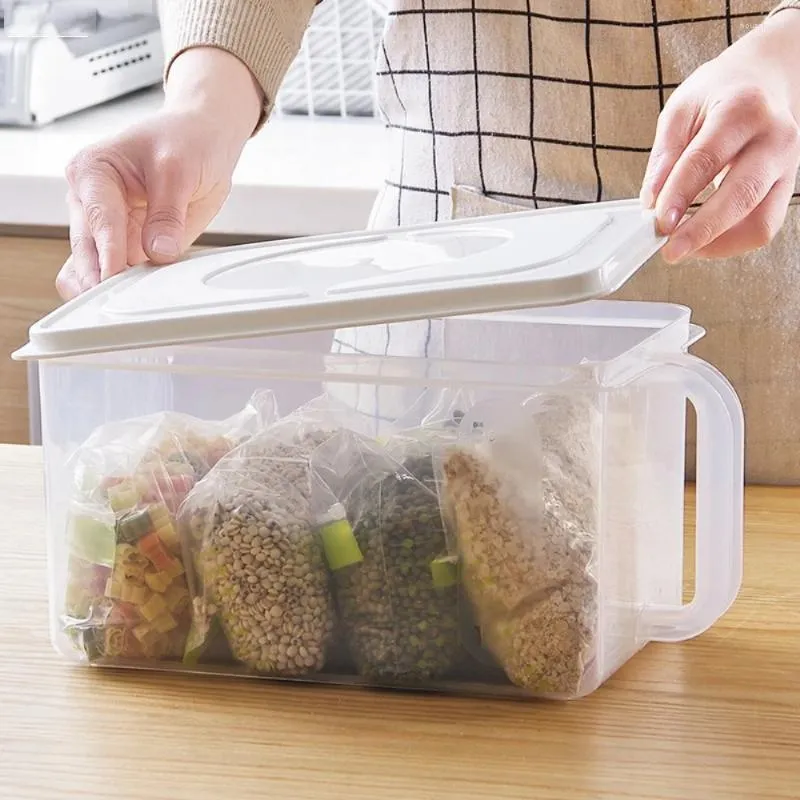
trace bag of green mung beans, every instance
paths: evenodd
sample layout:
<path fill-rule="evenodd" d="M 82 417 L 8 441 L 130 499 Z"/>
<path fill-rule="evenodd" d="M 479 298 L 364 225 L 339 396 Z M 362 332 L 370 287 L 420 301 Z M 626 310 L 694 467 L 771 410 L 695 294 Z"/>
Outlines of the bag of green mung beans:
<path fill-rule="evenodd" d="M 419 442 L 411 443 L 397 438 L 375 442 L 350 431 L 343 431 L 318 447 L 311 459 L 315 480 L 318 530 L 333 579 L 334 594 L 351 657 L 359 674 L 372 682 L 388 684 L 419 684 L 448 676 L 461 654 L 459 639 L 459 601 L 457 561 L 450 554 L 435 481 L 432 452 Z"/>

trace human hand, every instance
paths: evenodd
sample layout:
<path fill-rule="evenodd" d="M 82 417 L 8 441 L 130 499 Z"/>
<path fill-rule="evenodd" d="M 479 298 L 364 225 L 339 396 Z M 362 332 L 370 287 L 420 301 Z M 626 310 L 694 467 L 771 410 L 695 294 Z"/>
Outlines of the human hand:
<path fill-rule="evenodd" d="M 247 67 L 222 50 L 202 48 L 185 52 L 174 61 L 167 84 L 164 106 L 158 113 L 112 138 L 95 144 L 75 156 L 67 169 L 71 254 L 55 281 L 61 298 L 70 299 L 131 266 L 148 261 L 163 265 L 178 259 L 211 222 L 229 193 L 233 171 L 244 146 L 256 126 L 263 103 Z"/>
<path fill-rule="evenodd" d="M 666 262 L 676 262 L 688 257 L 718 258 L 735 256 L 768 244 L 783 225 L 800 164 L 800 13 L 789 9 L 771 18 L 691 75 L 670 97 L 660 117 L 641 195 L 644 204 L 655 209 L 661 233 L 671 237 L 661 252 Z M 692 203 L 713 182 L 717 188 L 695 213 L 683 219 Z"/>

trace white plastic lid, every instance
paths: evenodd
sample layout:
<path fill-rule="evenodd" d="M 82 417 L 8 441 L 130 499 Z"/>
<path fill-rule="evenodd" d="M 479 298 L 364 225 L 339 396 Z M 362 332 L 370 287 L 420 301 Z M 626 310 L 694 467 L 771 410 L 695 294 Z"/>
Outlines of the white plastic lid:
<path fill-rule="evenodd" d="M 336 235 L 200 251 L 168 267 L 139 266 L 112 278 L 54 311 L 31 328 L 29 344 L 14 354 L 15 360 L 35 359 L 174 344 L 260 336 L 573 303 L 608 295 L 620 288 L 666 241 L 657 234 L 654 215 L 633 200 L 518 213 L 386 231 Z"/>

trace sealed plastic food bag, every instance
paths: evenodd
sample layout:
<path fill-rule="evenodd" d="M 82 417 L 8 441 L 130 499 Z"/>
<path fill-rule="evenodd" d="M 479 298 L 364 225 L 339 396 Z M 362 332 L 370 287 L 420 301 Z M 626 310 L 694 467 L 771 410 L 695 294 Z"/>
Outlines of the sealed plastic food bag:
<path fill-rule="evenodd" d="M 267 428 L 224 457 L 188 496 L 180 512 L 180 530 L 193 565 L 191 579 L 195 613 L 193 629 L 186 651 L 187 663 L 201 659 L 219 624 L 235 659 L 254 671 L 274 676 L 292 677 L 317 672 L 323 668 L 335 623 L 333 602 L 329 589 L 328 576 L 311 509 L 309 465 L 313 450 L 333 434 L 320 400 Z"/>
<path fill-rule="evenodd" d="M 598 413 L 590 402 L 564 397 L 539 411 L 484 407 L 466 414 L 462 441 L 443 454 L 444 495 L 457 541 L 463 582 L 475 612 L 484 646 L 492 653 L 513 683 L 540 695 L 576 696 L 594 655 L 594 636 L 597 607 L 597 588 L 594 572 L 597 524 L 596 516 Z"/>
<path fill-rule="evenodd" d="M 373 681 L 392 683 L 414 683 L 446 676 L 459 657 L 459 603 L 457 562 L 449 553 L 435 484 L 432 454 L 422 443 L 393 439 L 377 444 L 348 430 L 322 444 L 313 457 L 319 529 L 329 567 L 333 574 L 336 600 L 352 658 L 359 673 Z"/>
<path fill-rule="evenodd" d="M 192 614 L 181 545 L 174 514 L 188 492 L 220 458 L 253 430 L 259 412 L 251 405 L 240 414 L 221 423 L 208 423 L 184 415 L 165 413 L 113 423 L 97 429 L 72 456 L 69 464 L 75 484 L 68 517 L 66 543 L 68 550 L 65 602 L 60 619 L 65 633 L 89 661 L 101 661 L 181 658 Z"/>

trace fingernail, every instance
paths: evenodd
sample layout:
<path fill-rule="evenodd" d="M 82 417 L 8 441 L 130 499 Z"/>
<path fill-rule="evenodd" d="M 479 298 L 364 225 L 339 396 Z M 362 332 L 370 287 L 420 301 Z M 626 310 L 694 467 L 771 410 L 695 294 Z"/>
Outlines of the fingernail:
<path fill-rule="evenodd" d="M 664 235 L 669 235 L 676 229 L 681 217 L 680 211 L 676 208 L 671 208 L 664 214 L 660 224 L 661 229 Z"/>
<path fill-rule="evenodd" d="M 687 256 L 691 249 L 691 243 L 688 238 L 682 237 L 677 237 L 666 245 L 662 252 L 664 259 L 670 262 L 678 262 Z"/>
<path fill-rule="evenodd" d="M 155 254 L 171 258 L 176 257 L 180 254 L 180 249 L 176 240 L 171 237 L 163 235 L 157 235 L 152 242 L 152 250 Z"/>

